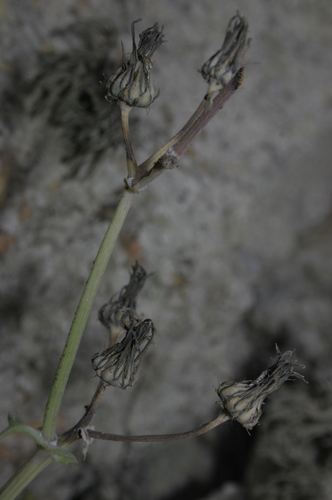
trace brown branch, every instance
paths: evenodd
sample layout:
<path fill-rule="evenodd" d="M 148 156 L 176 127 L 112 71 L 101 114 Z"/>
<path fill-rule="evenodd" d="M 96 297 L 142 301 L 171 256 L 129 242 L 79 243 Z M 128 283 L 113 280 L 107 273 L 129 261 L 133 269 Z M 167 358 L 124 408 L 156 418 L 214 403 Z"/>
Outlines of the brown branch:
<path fill-rule="evenodd" d="M 242 66 L 225 87 L 216 95 L 212 101 L 211 106 L 207 106 L 207 101 L 205 97 L 193 115 L 180 131 L 169 141 L 161 148 L 140 165 L 136 168 L 142 173 L 136 178 L 127 178 L 126 183 L 129 188 L 135 192 L 149 183 L 162 173 L 166 169 L 173 168 L 178 166 L 178 160 L 183 156 L 187 149 L 196 137 L 210 121 L 223 107 L 241 85 L 244 78 L 244 69 Z"/>
<path fill-rule="evenodd" d="M 185 439 L 201 435 L 220 425 L 231 418 L 225 413 L 220 413 L 216 418 L 192 430 L 180 433 L 155 435 L 140 435 L 136 436 L 122 435 L 111 434 L 100 432 L 90 429 L 86 429 L 87 435 L 92 438 L 104 440 L 128 442 L 162 442 Z"/>
<path fill-rule="evenodd" d="M 59 443 L 64 444 L 62 443 L 70 444 L 76 441 L 81 438 L 80 429 L 88 426 L 93 418 L 107 387 L 101 381 L 98 385 L 90 404 L 86 407 L 86 411 L 82 418 L 70 429 L 64 433 L 59 437 Z"/>

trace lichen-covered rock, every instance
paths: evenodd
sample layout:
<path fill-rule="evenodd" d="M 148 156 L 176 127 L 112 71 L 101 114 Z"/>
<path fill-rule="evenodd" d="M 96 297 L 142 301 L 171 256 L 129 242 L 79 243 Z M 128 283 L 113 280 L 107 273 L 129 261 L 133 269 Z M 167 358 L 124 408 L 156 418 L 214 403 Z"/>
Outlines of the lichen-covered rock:
<path fill-rule="evenodd" d="M 332 454 L 324 439 L 321 414 L 314 411 L 309 428 L 298 413 L 298 401 L 303 404 L 312 391 L 314 406 L 323 407 L 331 387 L 331 197 L 332 193 L 331 146 L 331 11 L 330 2 L 292 4 L 238 1 L 237 6 L 248 21 L 251 42 L 242 86 L 200 136 L 177 168 L 162 175 L 137 197 L 105 275 L 72 372 L 59 419 L 59 433 L 69 428 L 82 416 L 98 382 L 91 367 L 91 355 L 108 346 L 107 334 L 97 320 L 99 308 L 127 282 L 129 267 L 138 259 L 151 276 L 138 301 L 143 317 L 151 317 L 158 331 L 155 348 L 145 355 L 136 385 L 124 392 L 109 388 L 93 422 L 97 430 L 135 434 L 174 432 L 192 429 L 215 415 L 215 387 L 226 379 L 254 379 L 273 357 L 275 342 L 284 351 L 296 349 L 297 359 L 307 365 L 305 376 L 310 384 L 298 400 L 296 384 L 278 392 L 287 394 L 286 407 L 268 400 L 260 423 L 250 436 L 235 423 L 193 441 L 151 445 L 93 442 L 84 464 L 67 467 L 52 465 L 28 487 L 37 498 L 74 498 L 125 499 L 205 498 L 221 491 L 225 499 L 237 492 L 247 498 L 249 489 L 258 499 L 264 489 L 258 469 L 278 435 L 281 443 L 298 426 L 298 433 L 309 431 L 309 437 L 297 451 L 311 452 L 312 469 L 287 446 L 282 454 L 278 446 L 279 473 L 290 460 L 308 483 L 317 486 L 321 500 L 329 499 L 325 472 Z M 161 94 L 149 111 L 133 109 L 131 127 L 132 142 L 138 161 L 143 161 L 181 128 L 207 91 L 198 69 L 220 47 L 229 19 L 235 14 L 233 3 L 178 1 L 129 2 L 60 0 L 56 2 L 8 2 L 0 10 L 4 26 L 1 33 L 0 244 L 0 343 L 0 428 L 6 427 L 7 412 L 19 413 L 23 420 L 39 427 L 58 361 L 87 276 L 118 200 L 126 173 L 125 158 L 117 112 L 104 100 L 105 86 L 98 84 L 122 63 L 121 42 L 130 47 L 130 22 L 142 17 L 142 30 L 158 21 L 168 42 L 159 47 L 153 79 Z M 31 451 L 30 440 L 3 440 L 0 465 L 2 484 Z M 291 493 L 299 482 L 290 472 L 286 477 Z M 269 484 L 276 484 L 273 466 L 268 475 Z M 271 424 L 275 414 L 285 420 Z M 72 450 L 80 455 L 79 445 Z"/>

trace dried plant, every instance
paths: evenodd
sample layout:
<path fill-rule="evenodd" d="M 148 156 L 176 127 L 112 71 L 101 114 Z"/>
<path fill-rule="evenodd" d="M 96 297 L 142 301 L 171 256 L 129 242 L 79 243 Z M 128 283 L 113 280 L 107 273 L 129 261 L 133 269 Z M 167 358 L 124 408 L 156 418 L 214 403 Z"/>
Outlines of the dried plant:
<path fill-rule="evenodd" d="M 57 434 L 56 424 L 63 396 L 79 345 L 98 287 L 123 224 L 136 195 L 140 190 L 167 169 L 177 166 L 181 157 L 198 134 L 234 94 L 240 86 L 244 77 L 242 62 L 243 55 L 249 45 L 247 38 L 248 26 L 246 19 L 238 13 L 230 21 L 223 46 L 201 67 L 201 74 L 207 80 L 209 87 L 197 109 L 182 129 L 161 148 L 141 164 L 137 164 L 131 143 L 129 128 L 129 116 L 134 107 L 148 108 L 158 96 L 151 77 L 152 65 L 151 56 L 162 45 L 164 36 L 157 23 L 142 32 L 137 47 L 135 37 L 135 24 L 139 21 L 132 22 L 132 52 L 128 58 L 123 51 L 122 66 L 107 79 L 107 99 L 118 104 L 120 109 L 122 129 L 127 159 L 127 175 L 122 196 L 95 260 L 84 290 L 62 354 L 46 407 L 42 429 L 34 429 L 17 418 L 9 417 L 8 426 L 1 434 L 1 438 L 24 431 L 35 440 L 37 448 L 35 453 L 16 473 L 1 490 L 1 499 L 15 498 L 48 464 L 55 460 L 62 463 L 75 462 L 77 458 L 67 450 L 76 440 L 82 440 L 84 456 L 93 439 L 120 441 L 161 441 L 176 440 L 201 435 L 228 420 L 236 420 L 248 431 L 257 424 L 261 416 L 263 403 L 266 397 L 288 380 L 294 378 L 304 378 L 294 370 L 303 367 L 295 362 L 292 351 L 281 354 L 277 347 L 277 355 L 269 368 L 253 381 L 225 382 L 219 385 L 217 392 L 220 399 L 217 417 L 195 429 L 180 433 L 164 435 L 124 436 L 105 433 L 91 428 L 90 424 L 105 391 L 109 386 L 124 389 L 133 386 L 143 356 L 153 341 L 157 329 L 151 319 L 141 319 L 136 312 L 137 296 L 146 282 L 147 274 L 138 263 L 133 267 L 129 282 L 121 291 L 100 309 L 99 318 L 110 334 L 108 348 L 92 356 L 93 369 L 100 380 L 95 393 L 83 416 L 74 427 L 61 435 Z"/>

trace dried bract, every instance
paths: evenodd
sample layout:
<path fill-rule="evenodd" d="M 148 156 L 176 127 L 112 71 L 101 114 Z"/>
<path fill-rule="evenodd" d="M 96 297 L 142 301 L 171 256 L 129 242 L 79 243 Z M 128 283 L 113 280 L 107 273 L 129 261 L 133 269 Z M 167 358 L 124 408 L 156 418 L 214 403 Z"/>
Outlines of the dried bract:
<path fill-rule="evenodd" d="M 122 288 L 119 294 L 102 307 L 99 312 L 99 318 L 103 325 L 110 330 L 111 334 L 117 332 L 113 336 L 113 340 L 125 332 L 125 336 L 122 341 L 116 343 L 104 351 L 94 355 L 92 359 L 93 368 L 104 383 L 106 385 L 111 385 L 124 389 L 134 384 L 141 358 L 150 344 L 156 331 L 154 324 L 150 319 L 140 320 L 136 313 L 136 303 L 137 295 L 143 287 L 148 276 L 143 267 L 137 261 L 132 268 L 129 283 Z"/>
<path fill-rule="evenodd" d="M 123 103 L 131 107 L 149 107 L 156 98 L 159 92 L 155 90 L 150 74 L 152 65 L 151 57 L 163 42 L 163 34 L 159 27 L 158 23 L 142 32 L 139 37 L 138 49 L 136 46 L 134 26 L 136 22 L 140 21 L 140 19 L 132 23 L 132 37 L 133 49 L 130 57 L 127 61 L 123 53 L 123 62 L 121 67 L 109 78 L 106 86 L 108 90 L 107 99 L 112 101 L 116 101 L 120 104 Z"/>
<path fill-rule="evenodd" d="M 209 83 L 209 93 L 219 91 L 230 81 L 241 65 L 243 56 L 249 46 L 250 40 L 247 40 L 248 23 L 244 17 L 237 13 L 229 22 L 225 38 L 222 47 L 202 66 L 201 71 L 202 76 Z"/>
<path fill-rule="evenodd" d="M 136 261 L 135 265 L 132 267 L 132 271 L 128 285 L 124 286 L 120 292 L 118 300 L 122 307 L 126 307 L 136 311 L 136 299 L 138 294 L 143 287 L 147 278 L 147 274 L 143 267 Z"/>
<path fill-rule="evenodd" d="M 92 359 L 93 368 L 98 376 L 105 385 L 111 385 L 123 389 L 133 385 L 136 380 L 137 373 L 142 357 L 151 343 L 156 332 L 156 328 L 150 318 L 142 321 L 134 320 L 134 326 L 128 330 L 123 340 L 102 352 L 95 354 Z"/>
<path fill-rule="evenodd" d="M 137 262 L 132 268 L 129 283 L 123 287 L 117 297 L 113 298 L 107 303 L 103 305 L 99 311 L 98 317 L 101 322 L 106 328 L 111 329 L 113 325 L 120 326 L 123 328 L 131 328 L 130 318 L 133 317 L 136 310 L 136 302 L 137 296 L 143 287 L 147 278 L 147 274 L 143 267 Z"/>
<path fill-rule="evenodd" d="M 222 383 L 216 391 L 221 401 L 220 405 L 226 413 L 230 415 L 232 419 L 236 420 L 249 431 L 258 423 L 262 412 L 262 406 L 266 397 L 270 394 L 275 391 L 285 382 L 294 378 L 300 378 L 304 380 L 303 376 L 295 371 L 294 368 L 304 368 L 304 365 L 299 365 L 293 357 L 293 351 L 288 351 L 282 355 L 276 345 L 277 355 L 268 369 L 263 372 L 255 381 L 244 381 L 240 382 L 230 381 Z"/>

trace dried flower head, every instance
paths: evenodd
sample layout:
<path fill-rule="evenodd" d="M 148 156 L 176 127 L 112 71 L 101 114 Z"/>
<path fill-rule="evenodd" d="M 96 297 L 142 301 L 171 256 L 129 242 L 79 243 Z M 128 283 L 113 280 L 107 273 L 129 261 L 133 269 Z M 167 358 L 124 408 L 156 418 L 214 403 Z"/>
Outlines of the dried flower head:
<path fill-rule="evenodd" d="M 255 381 L 244 381 L 240 382 L 230 381 L 220 384 L 216 391 L 221 401 L 220 405 L 226 413 L 230 415 L 232 419 L 236 420 L 249 431 L 258 423 L 262 412 L 262 406 L 266 397 L 270 394 L 275 391 L 285 382 L 294 378 L 300 378 L 304 380 L 303 376 L 295 371 L 294 368 L 304 368 L 304 365 L 299 365 L 293 357 L 293 351 L 288 351 L 282 355 L 276 345 L 277 354 L 269 368 L 262 373 Z"/>
<path fill-rule="evenodd" d="M 229 21 L 225 38 L 222 47 L 202 66 L 201 71 L 202 76 L 209 83 L 209 89 L 208 93 L 218 91 L 225 87 L 237 71 L 242 63 L 242 59 L 245 52 L 249 46 L 250 40 L 246 40 L 248 28 L 246 19 L 238 13 Z"/>
<path fill-rule="evenodd" d="M 101 322 L 106 328 L 111 329 L 113 325 L 120 326 L 124 328 L 128 327 L 129 316 L 135 316 L 136 306 L 136 302 L 137 296 L 143 287 L 148 276 L 143 267 L 136 261 L 135 265 L 132 268 L 129 283 L 123 287 L 117 297 L 113 298 L 107 303 L 103 305 L 99 311 L 98 317 Z"/>
<path fill-rule="evenodd" d="M 122 288 L 119 294 L 102 307 L 99 312 L 99 318 L 102 323 L 111 333 L 111 344 L 116 341 L 117 337 L 125 332 L 125 336 L 122 341 L 116 343 L 107 349 L 94 355 L 92 359 L 93 368 L 104 383 L 106 385 L 112 385 L 124 389 L 134 384 L 138 368 L 143 355 L 152 341 L 153 337 L 156 332 L 156 328 L 150 319 L 140 320 L 136 313 L 136 303 L 137 295 L 143 287 L 148 276 L 143 267 L 137 261 L 132 268 L 129 283 Z"/>
<path fill-rule="evenodd" d="M 122 307 L 126 307 L 136 311 L 136 299 L 138 294 L 143 287 L 148 276 L 144 268 L 136 261 L 135 265 L 133 266 L 128 285 L 124 286 L 120 292 L 118 300 Z"/>
<path fill-rule="evenodd" d="M 135 383 L 138 369 L 142 358 L 151 343 L 156 332 L 156 329 L 152 321 L 148 319 L 141 321 L 132 318 L 132 327 L 127 329 L 127 333 L 122 341 L 115 344 L 111 347 L 102 352 L 95 354 L 92 359 L 93 368 L 98 376 L 105 385 L 111 385 L 123 389 L 133 385 Z"/>
<path fill-rule="evenodd" d="M 139 37 L 139 41 L 138 48 L 136 47 L 134 26 L 136 22 L 140 21 L 140 19 L 132 23 L 132 37 L 133 49 L 130 57 L 127 61 L 123 52 L 123 65 L 109 78 L 106 86 L 108 90 L 107 99 L 113 101 L 119 102 L 119 104 L 124 103 L 131 107 L 149 107 L 158 95 L 159 92 L 155 90 L 153 83 L 150 76 L 152 65 L 151 57 L 163 42 L 164 35 L 160 29 L 158 23 L 142 32 Z"/>

